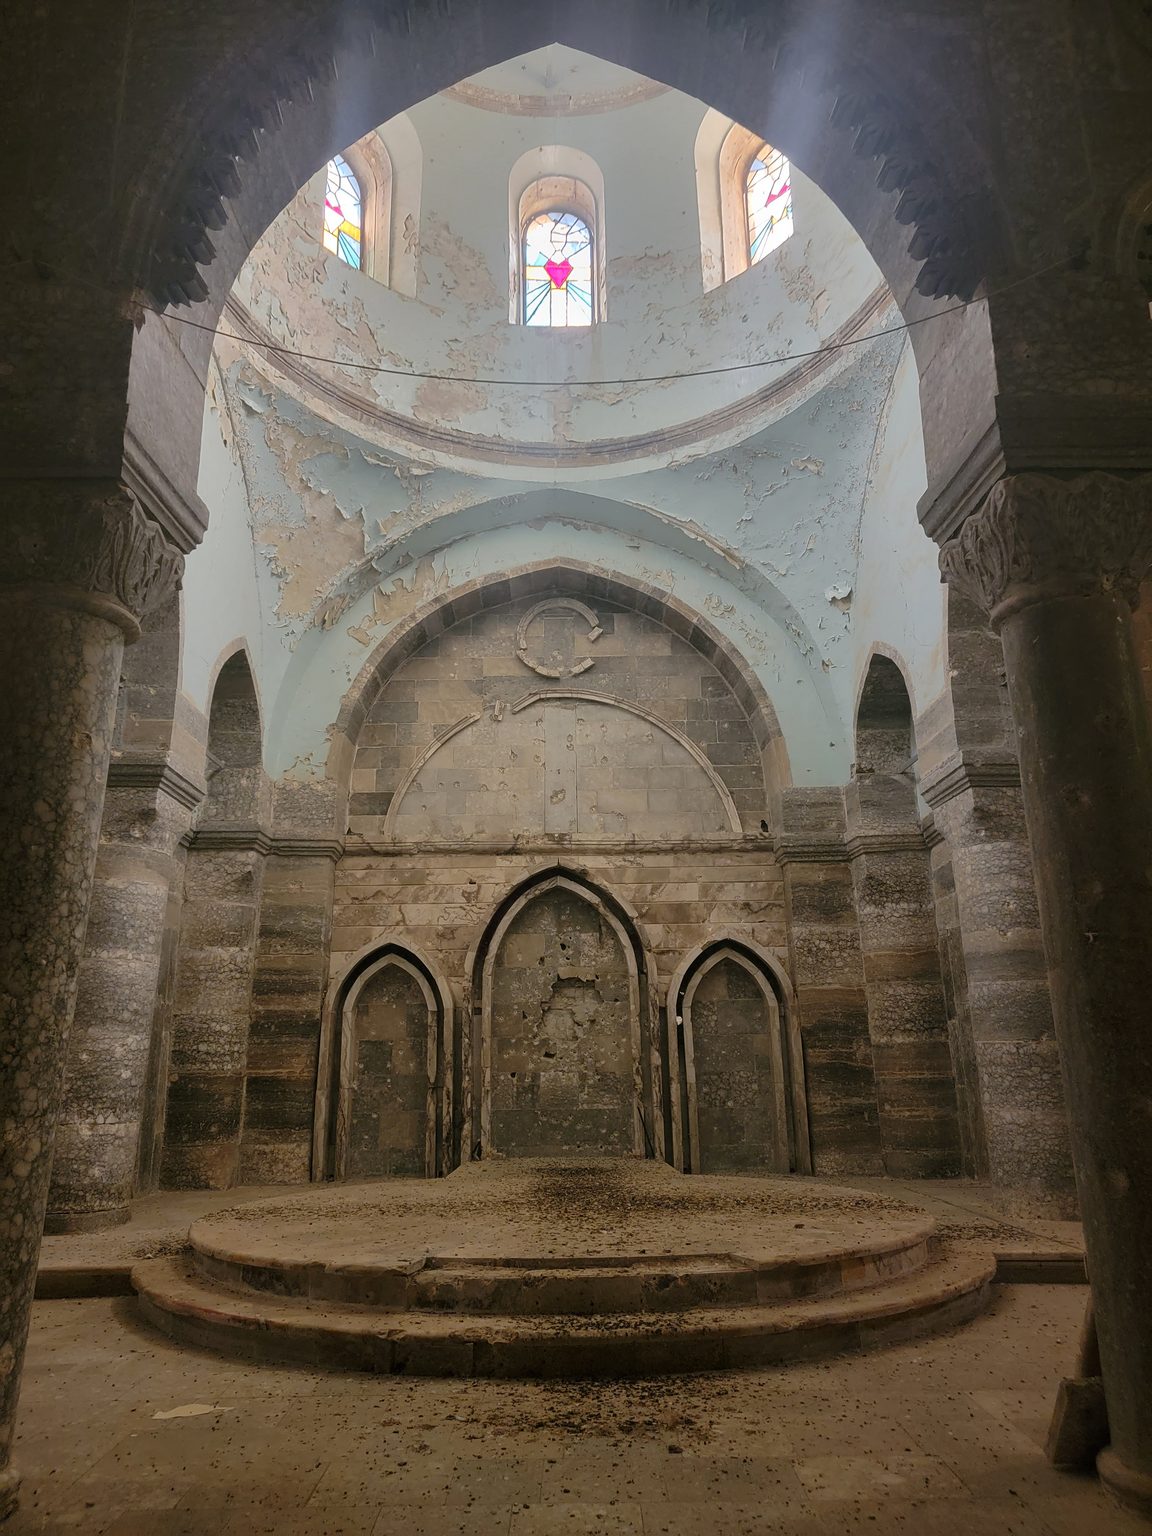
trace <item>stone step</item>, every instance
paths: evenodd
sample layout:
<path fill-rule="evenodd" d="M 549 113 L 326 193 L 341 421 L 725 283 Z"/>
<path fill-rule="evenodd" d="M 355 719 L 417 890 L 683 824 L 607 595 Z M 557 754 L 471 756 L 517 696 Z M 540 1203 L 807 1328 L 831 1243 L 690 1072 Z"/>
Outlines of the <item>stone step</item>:
<path fill-rule="evenodd" d="M 133 1280 L 144 1315 L 169 1336 L 183 1343 L 256 1360 L 371 1371 L 459 1377 L 617 1377 L 756 1367 L 903 1342 L 967 1321 L 985 1307 L 996 1266 L 991 1254 L 949 1253 L 911 1274 L 838 1296 L 752 1306 L 586 1316 L 483 1315 L 413 1310 L 393 1312 L 267 1294 L 210 1281 L 185 1256 L 147 1261 L 134 1268 Z"/>
<path fill-rule="evenodd" d="M 641 1312 L 678 1312 L 700 1307 L 745 1307 L 860 1289 L 915 1272 L 929 1264 L 935 1247 L 931 1221 L 871 1234 L 866 1244 L 824 1243 L 805 1253 L 758 1261 L 737 1254 L 627 1255 L 559 1259 L 502 1257 L 484 1260 L 438 1256 L 366 1263 L 263 1257 L 210 1245 L 207 1237 L 192 1230 L 192 1263 L 208 1281 L 301 1299 L 373 1307 L 390 1311 L 427 1310 L 519 1315 L 588 1315 Z"/>

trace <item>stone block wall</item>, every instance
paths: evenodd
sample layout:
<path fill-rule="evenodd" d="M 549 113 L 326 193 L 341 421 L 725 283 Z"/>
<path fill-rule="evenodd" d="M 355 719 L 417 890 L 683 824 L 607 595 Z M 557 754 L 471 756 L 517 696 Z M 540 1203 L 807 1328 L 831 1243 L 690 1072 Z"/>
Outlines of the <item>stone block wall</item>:
<path fill-rule="evenodd" d="M 256 935 L 264 868 L 264 852 L 250 848 L 198 847 L 187 858 L 180 946 L 174 998 L 172 1044 L 161 1184 L 169 1188 L 228 1188 L 238 1179 Z"/>
<path fill-rule="evenodd" d="M 961 1172 L 955 1088 L 928 854 L 918 830 L 913 836 L 892 841 L 888 849 L 874 844 L 851 860 L 860 929 L 870 1032 L 886 1173 L 898 1177 L 949 1177 Z"/>
<path fill-rule="evenodd" d="M 884 1166 L 860 932 L 853 877 L 845 846 L 843 797 L 840 789 L 793 789 L 784 792 L 782 833 L 778 855 L 784 867 L 792 974 L 803 1034 L 812 1158 L 815 1172 L 883 1173 Z"/>
<path fill-rule="evenodd" d="M 274 852 L 266 859 L 254 956 L 239 1178 L 246 1183 L 302 1182 L 310 1178 L 318 1045 L 327 974 L 331 926 L 334 848 L 329 844 L 307 849 L 298 839 L 293 852 Z"/>
<path fill-rule="evenodd" d="M 814 1167 L 819 1172 L 883 1172 L 883 1159 L 853 881 L 841 838 L 824 863 L 780 865 L 768 848 L 636 850 L 619 852 L 526 850 L 478 857 L 465 851 L 348 851 L 335 868 L 331 974 L 338 978 L 367 946 L 391 940 L 409 946 L 446 975 L 460 1002 L 472 997 L 469 962 L 496 907 L 523 880 L 547 867 L 574 867 L 634 911 L 636 929 L 655 969 L 660 995 L 687 956 L 722 935 L 741 937 L 776 956 L 785 974 L 794 976 L 803 1042 Z"/>
<path fill-rule="evenodd" d="M 401 664 L 371 705 L 354 753 L 348 829 L 369 840 L 501 842 L 533 834 L 613 841 L 729 836 L 759 829 L 767 804 L 761 755 L 751 723 L 728 682 L 692 644 L 652 618 L 600 600 L 593 611 L 561 595 L 553 613 L 541 599 L 526 597 L 460 620 Z"/>
<path fill-rule="evenodd" d="M 151 1041 L 140 1136 L 137 1175 L 137 1193 L 153 1193 L 159 1188 L 163 1151 L 171 1052 L 176 973 L 182 917 L 186 850 L 179 848 L 177 867 L 170 885 L 165 916 L 154 1010 L 151 1025 Z"/>

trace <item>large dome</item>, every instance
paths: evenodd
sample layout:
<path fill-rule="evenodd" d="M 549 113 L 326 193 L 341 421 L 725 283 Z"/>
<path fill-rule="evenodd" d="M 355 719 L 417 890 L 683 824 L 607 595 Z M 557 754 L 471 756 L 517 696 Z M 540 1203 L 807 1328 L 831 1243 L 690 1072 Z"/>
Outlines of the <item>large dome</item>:
<path fill-rule="evenodd" d="M 557 470 L 585 479 L 740 442 L 793 410 L 852 362 L 851 349 L 812 356 L 819 348 L 881 328 L 891 307 L 874 264 L 843 215 L 800 171 L 790 168 L 795 233 L 754 265 L 720 283 L 714 270 L 723 240 L 720 178 L 731 124 L 690 97 L 568 48 L 553 46 L 490 69 L 383 125 L 357 148 L 391 207 L 378 239 L 389 247 L 374 270 L 355 270 L 319 244 L 326 176 L 320 171 L 268 230 L 236 283 L 227 326 L 307 357 L 250 348 L 245 355 L 261 373 L 323 417 L 374 444 L 438 465 L 550 480 Z M 602 303 L 597 323 L 570 330 L 516 323 L 514 290 L 519 201 L 524 185 L 539 177 L 580 182 L 594 205 Z"/>

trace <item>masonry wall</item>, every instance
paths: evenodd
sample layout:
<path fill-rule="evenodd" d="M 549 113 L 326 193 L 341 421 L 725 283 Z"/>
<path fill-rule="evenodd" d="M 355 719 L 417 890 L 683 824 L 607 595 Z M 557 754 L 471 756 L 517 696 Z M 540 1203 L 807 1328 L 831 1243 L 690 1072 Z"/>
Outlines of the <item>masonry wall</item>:
<path fill-rule="evenodd" d="M 492 1147 L 510 1155 L 558 1155 L 582 1152 L 625 1154 L 634 1151 L 637 1116 L 639 1021 L 626 958 L 619 936 L 590 902 L 567 890 L 554 888 L 529 901 L 513 921 L 494 955 L 490 1006 Z"/>
<path fill-rule="evenodd" d="M 502 844 L 529 836 L 613 842 L 734 837 L 758 829 L 767 809 L 764 773 L 752 726 L 727 682 L 691 644 L 654 620 L 600 600 L 592 610 L 558 593 L 554 608 L 528 597 L 458 622 L 400 666 L 376 698 L 360 736 L 353 766 L 349 829 L 365 839 Z"/>

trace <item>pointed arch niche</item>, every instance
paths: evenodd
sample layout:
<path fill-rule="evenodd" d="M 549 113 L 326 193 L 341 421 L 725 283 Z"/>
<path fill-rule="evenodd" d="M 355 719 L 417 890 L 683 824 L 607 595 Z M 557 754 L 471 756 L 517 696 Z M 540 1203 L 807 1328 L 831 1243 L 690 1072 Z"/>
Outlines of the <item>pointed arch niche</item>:
<path fill-rule="evenodd" d="M 772 956 L 738 937 L 717 937 L 691 953 L 678 970 L 669 988 L 667 1004 L 667 1057 L 672 1064 L 669 1116 L 670 1161 L 685 1172 L 811 1173 L 811 1166 L 802 1044 L 790 984 Z"/>
<path fill-rule="evenodd" d="M 455 1064 L 458 1112 L 457 1142 L 466 1157 L 598 1154 L 664 1157 L 662 1064 L 651 962 L 627 906 L 579 872 L 551 866 L 514 888 L 495 910 L 469 963 L 472 986 L 471 1029 L 458 1037 Z"/>
<path fill-rule="evenodd" d="M 450 988 L 438 970 L 412 947 L 390 939 L 362 952 L 329 991 L 322 1024 L 313 1147 L 313 1178 L 337 1180 L 394 1176 L 435 1176 L 448 1171 L 447 1136 L 452 1117 L 452 1076 L 446 1065 L 451 1059 L 454 1011 Z"/>

